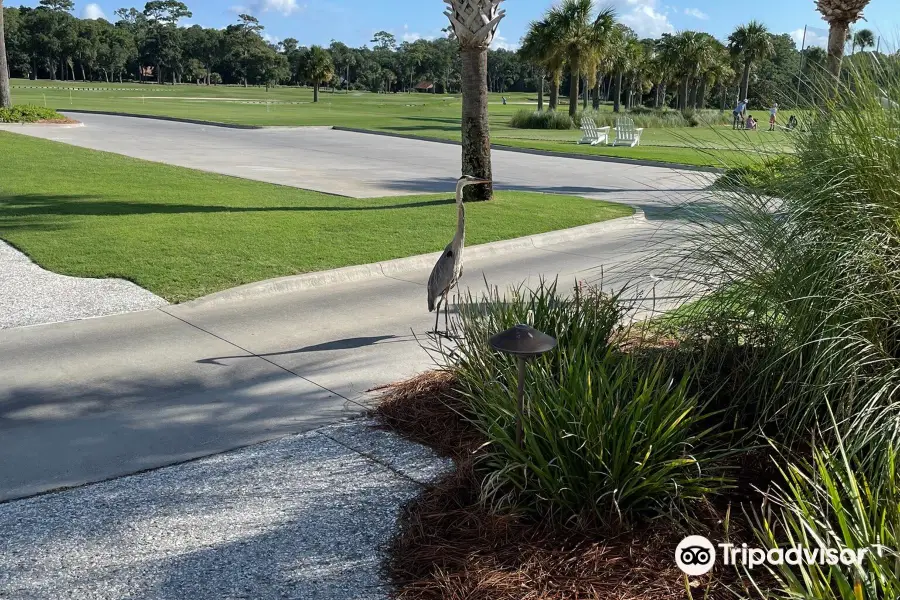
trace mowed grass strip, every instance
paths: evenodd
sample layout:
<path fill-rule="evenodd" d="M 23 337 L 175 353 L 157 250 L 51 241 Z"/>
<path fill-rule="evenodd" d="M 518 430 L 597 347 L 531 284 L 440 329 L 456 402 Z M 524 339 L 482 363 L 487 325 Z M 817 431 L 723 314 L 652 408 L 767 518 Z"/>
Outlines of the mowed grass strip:
<path fill-rule="evenodd" d="M 452 190 L 445 194 L 366 199 L 352 199 L 164 165 L 0 131 L 0 237 L 29 255 L 36 263 L 52 271 L 72 276 L 126 278 L 175 303 L 239 285 L 276 277 L 380 261 L 441 250 L 452 238 L 457 221 Z M 467 244 L 473 245 L 583 225 L 633 214 L 629 207 L 571 196 L 499 191 L 494 202 L 468 204 Z"/>
<path fill-rule="evenodd" d="M 412 93 L 376 94 L 365 92 L 320 93 L 320 103 L 312 103 L 312 89 L 284 86 L 267 90 L 261 87 L 133 84 L 115 84 L 13 80 L 13 101 L 52 107 L 62 111 L 67 108 L 195 119 L 232 124 L 267 126 L 339 126 L 435 139 L 460 141 L 461 96 Z M 752 162 L 767 154 L 785 152 L 791 139 L 785 131 L 768 132 L 768 114 L 764 111 L 752 111 L 760 121 L 760 131 L 733 131 L 730 126 L 682 128 L 646 128 L 638 148 L 577 145 L 582 133 L 577 129 L 561 131 L 517 129 L 508 125 L 513 114 L 522 109 L 536 109 L 537 95 L 533 93 L 489 94 L 489 112 L 492 140 L 495 144 L 557 152 L 649 160 L 690 165 L 719 167 Z M 611 105 L 602 104 L 601 111 L 612 112 Z M 569 109 L 564 100 L 559 109 L 564 112 Z M 89 87 L 91 91 L 65 89 Z M 786 122 L 788 112 L 783 112 L 781 120 Z"/>

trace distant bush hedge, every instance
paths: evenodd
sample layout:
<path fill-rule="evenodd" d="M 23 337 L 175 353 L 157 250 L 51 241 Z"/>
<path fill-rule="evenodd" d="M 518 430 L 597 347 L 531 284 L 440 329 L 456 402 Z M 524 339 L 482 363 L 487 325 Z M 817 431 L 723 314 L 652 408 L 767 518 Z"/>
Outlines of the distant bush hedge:
<path fill-rule="evenodd" d="M 663 128 L 692 127 L 731 124 L 731 114 L 716 110 L 689 110 L 684 112 L 667 108 L 658 109 L 640 106 L 619 113 L 591 110 L 577 113 L 574 119 L 570 118 L 566 112 L 554 111 L 540 111 L 520 110 L 513 115 L 509 123 L 509 127 L 525 129 L 558 129 L 562 130 L 580 128 L 584 117 L 591 117 L 598 126 L 615 126 L 616 118 L 629 117 L 634 121 L 636 127 L 649 128 Z"/>
<path fill-rule="evenodd" d="M 49 108 L 41 107 L 33 105 L 17 105 L 10 108 L 0 108 L 0 123 L 32 123 L 42 121 L 65 121 L 66 117 Z"/>
<path fill-rule="evenodd" d="M 514 128 L 529 129 L 553 129 L 564 130 L 571 129 L 575 126 L 572 120 L 567 113 L 555 111 L 538 111 L 520 110 L 514 114 L 510 121 L 509 125 Z"/>

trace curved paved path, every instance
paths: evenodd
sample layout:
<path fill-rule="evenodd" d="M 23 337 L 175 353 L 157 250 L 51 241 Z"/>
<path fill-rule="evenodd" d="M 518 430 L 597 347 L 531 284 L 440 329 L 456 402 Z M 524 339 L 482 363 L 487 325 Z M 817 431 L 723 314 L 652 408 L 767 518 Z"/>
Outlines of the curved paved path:
<path fill-rule="evenodd" d="M 84 127 L 44 127 L 0 126 L 0 129 L 149 160 L 267 182 L 356 197 L 370 197 L 452 191 L 459 174 L 461 147 L 449 144 L 318 128 L 275 128 L 244 130 L 141 118 L 73 113 L 72 117 L 84 122 Z M 493 150 L 494 179 L 498 188 L 573 194 L 626 203 L 643 208 L 652 219 L 654 212 L 685 200 L 685 195 L 704 189 L 714 177 L 707 173 Z"/>

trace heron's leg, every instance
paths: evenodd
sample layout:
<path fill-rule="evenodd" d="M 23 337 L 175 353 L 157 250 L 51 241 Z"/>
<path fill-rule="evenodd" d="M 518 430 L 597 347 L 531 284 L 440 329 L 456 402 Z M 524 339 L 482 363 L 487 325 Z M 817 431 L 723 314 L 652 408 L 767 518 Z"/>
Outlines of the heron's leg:
<path fill-rule="evenodd" d="M 449 312 L 449 296 L 450 292 L 448 288 L 446 299 L 445 300 L 444 308 L 445 316 L 445 330 L 449 337 L 448 310 Z"/>
<path fill-rule="evenodd" d="M 440 312 L 441 304 L 443 300 L 443 296 L 442 296 L 438 298 L 438 302 L 436 308 L 436 320 L 434 330 L 435 333 L 439 332 L 438 331 L 438 323 Z"/>

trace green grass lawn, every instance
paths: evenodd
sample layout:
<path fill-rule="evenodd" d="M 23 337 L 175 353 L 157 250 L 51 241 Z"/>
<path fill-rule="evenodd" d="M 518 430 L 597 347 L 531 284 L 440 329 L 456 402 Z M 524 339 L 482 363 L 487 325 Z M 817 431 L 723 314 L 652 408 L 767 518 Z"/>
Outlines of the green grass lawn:
<path fill-rule="evenodd" d="M 0 154 L 5 174 L 0 185 L 0 237 L 20 249 L 47 270 L 74 276 L 127 278 L 171 301 L 183 301 L 246 283 L 276 277 L 409 256 L 442 249 L 453 236 L 457 219 L 453 193 L 371 199 L 351 199 L 169 166 L 17 135 L 0 131 Z M 629 207 L 570 196 L 500 191 L 494 201 L 468 205 L 467 244 L 477 244 L 567 228 L 633 214 Z"/>
<path fill-rule="evenodd" d="M 319 104 L 312 103 L 312 90 L 305 88 L 278 87 L 267 91 L 258 87 L 134 84 L 111 84 L 14 80 L 12 92 L 16 103 L 31 103 L 63 110 L 67 108 L 190 118 L 237 124 L 260 125 L 331 125 L 459 141 L 461 97 L 429 94 L 375 94 L 360 92 L 342 93 L 321 92 Z M 536 94 L 506 93 L 509 104 L 503 106 L 500 94 L 491 94 L 490 117 L 493 143 L 515 147 L 642 159 L 706 166 L 721 166 L 752 161 L 763 155 L 784 152 L 790 139 L 784 132 L 767 133 L 768 117 L 761 111 L 753 111 L 762 126 L 758 132 L 732 131 L 731 127 L 657 128 L 645 130 L 640 148 L 579 146 L 580 132 L 576 130 L 560 131 L 515 129 L 508 126 L 509 119 L 518 110 L 536 107 Z M 98 87 L 101 91 L 72 91 L 70 87 Z M 51 89 L 32 89 L 23 86 L 40 86 Z M 603 110 L 613 110 L 605 104 Z"/>

